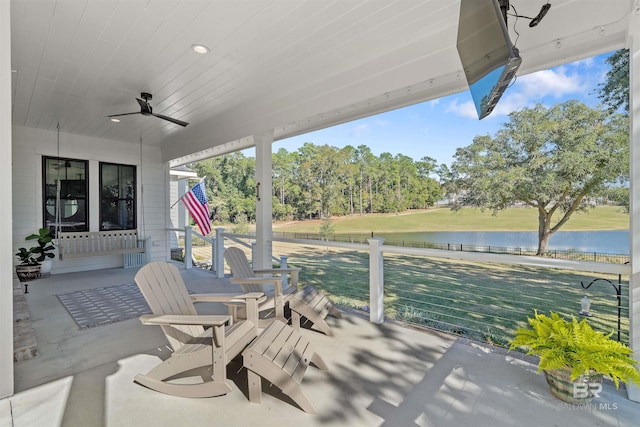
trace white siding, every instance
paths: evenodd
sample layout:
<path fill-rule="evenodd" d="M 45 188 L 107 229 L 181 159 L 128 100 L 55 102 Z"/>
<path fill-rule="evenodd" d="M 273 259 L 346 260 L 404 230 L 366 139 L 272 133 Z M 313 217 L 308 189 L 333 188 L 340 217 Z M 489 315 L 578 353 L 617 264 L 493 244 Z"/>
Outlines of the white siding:
<path fill-rule="evenodd" d="M 115 141 L 67 134 L 60 131 L 60 156 L 81 159 L 89 161 L 89 229 L 96 232 L 99 228 L 98 218 L 99 196 L 98 166 L 100 161 L 137 165 L 138 197 L 138 214 L 137 223 L 140 236 L 151 238 L 149 260 L 166 260 L 169 252 L 167 247 L 168 205 L 167 195 L 168 179 L 168 165 L 162 162 L 160 148 L 144 146 L 141 153 L 140 143 L 126 143 Z M 13 126 L 13 250 L 31 243 L 23 240 L 25 236 L 34 232 L 42 226 L 42 156 L 58 156 L 57 132 L 53 132 Z M 53 263 L 52 274 L 68 272 L 120 267 L 123 265 L 123 256 L 109 256 L 91 257 L 61 261 L 56 257 Z"/>

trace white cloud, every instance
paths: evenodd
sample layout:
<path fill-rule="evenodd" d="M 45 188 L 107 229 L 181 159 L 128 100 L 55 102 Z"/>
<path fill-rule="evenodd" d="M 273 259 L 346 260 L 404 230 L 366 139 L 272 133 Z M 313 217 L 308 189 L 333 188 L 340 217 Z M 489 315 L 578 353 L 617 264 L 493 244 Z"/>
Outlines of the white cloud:
<path fill-rule="evenodd" d="M 594 60 L 596 59 L 593 57 L 591 57 L 576 61 L 573 63 L 568 65 L 573 66 L 576 68 L 582 68 L 580 67 L 587 68 L 592 68 L 598 65 L 598 62 Z"/>
<path fill-rule="evenodd" d="M 491 116 L 505 116 L 509 114 L 514 111 L 518 111 L 524 108 L 533 106 L 536 102 L 532 102 L 528 97 L 521 93 L 510 93 L 506 92 L 500 100 L 492 112 Z"/>
<path fill-rule="evenodd" d="M 515 82 L 505 92 L 492 113 L 489 117 L 505 116 L 514 111 L 520 110 L 526 107 L 531 107 L 539 103 L 544 103 L 545 98 L 550 98 L 555 102 L 560 102 L 566 99 L 579 97 L 589 90 L 584 78 L 575 73 L 569 74 L 566 67 L 558 67 L 552 70 L 544 70 L 517 78 Z M 460 103 L 456 97 L 449 105 L 446 111 L 454 113 L 464 118 L 477 119 L 477 115 L 474 105 L 471 100 Z"/>
<path fill-rule="evenodd" d="M 464 118 L 477 119 L 477 113 L 474 105 L 471 100 L 463 102 L 464 103 L 459 103 L 457 97 L 446 107 L 446 112 L 452 112 Z"/>
<path fill-rule="evenodd" d="M 438 98 L 426 102 L 426 105 L 433 109 L 440 104 L 441 99 L 439 98 Z"/>
<path fill-rule="evenodd" d="M 541 99 L 546 96 L 551 96 L 555 98 L 561 98 L 575 94 L 579 94 L 585 91 L 585 84 L 581 76 L 577 74 L 567 74 L 566 67 L 558 67 L 557 69 L 551 70 L 544 70 L 524 76 L 518 78 L 517 92 L 521 92 L 525 96 L 531 99 Z"/>
<path fill-rule="evenodd" d="M 369 132 L 370 132 L 370 126 L 364 123 L 362 123 L 357 125 L 352 129 L 352 134 L 357 137 Z"/>

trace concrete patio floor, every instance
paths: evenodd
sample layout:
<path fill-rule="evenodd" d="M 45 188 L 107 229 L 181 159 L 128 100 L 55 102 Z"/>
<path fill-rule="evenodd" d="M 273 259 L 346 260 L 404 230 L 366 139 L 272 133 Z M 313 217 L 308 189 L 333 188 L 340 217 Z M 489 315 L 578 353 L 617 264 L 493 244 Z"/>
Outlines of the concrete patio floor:
<path fill-rule="evenodd" d="M 328 318 L 336 336 L 330 337 L 311 330 L 304 331 L 329 366 L 328 373 L 310 367 L 301 385 L 318 411 L 317 415 L 304 413 L 276 389 L 265 385 L 261 404 L 248 403 L 246 377 L 236 361 L 228 369 L 234 390 L 226 396 L 207 399 L 188 399 L 159 394 L 131 381 L 137 373 L 145 373 L 168 355 L 167 345 L 159 327 L 142 325 L 135 319 L 84 330 L 80 330 L 55 295 L 75 290 L 132 283 L 137 269 L 111 269 L 99 271 L 55 275 L 32 282 L 26 296 L 38 342 L 39 357 L 15 364 L 16 394 L 0 401 L 0 427 L 61 426 L 279 426 L 569 426 L 637 426 L 640 419 L 640 404 L 629 401 L 624 390 L 605 383 L 603 392 L 591 405 L 577 406 L 562 403 L 551 395 L 543 375 L 539 375 L 531 359 L 488 346 L 389 322 L 382 325 L 371 324 L 358 313 L 346 311 L 344 320 Z M 209 271 L 181 269 L 188 287 L 195 292 L 233 292 L 237 289 L 224 280 L 215 280 Z M 226 312 L 224 307 L 213 304 L 197 306 L 202 313 Z"/>

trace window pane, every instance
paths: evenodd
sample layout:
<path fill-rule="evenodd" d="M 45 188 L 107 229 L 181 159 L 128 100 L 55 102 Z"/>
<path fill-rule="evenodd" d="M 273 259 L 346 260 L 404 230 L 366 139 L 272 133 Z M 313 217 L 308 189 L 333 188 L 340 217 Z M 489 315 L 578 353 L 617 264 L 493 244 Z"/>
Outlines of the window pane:
<path fill-rule="evenodd" d="M 43 226 L 50 229 L 52 235 L 55 236 L 56 231 L 88 231 L 87 196 L 88 192 L 87 171 L 87 161 L 61 158 L 43 157 Z"/>
<path fill-rule="evenodd" d="M 100 204 L 100 208 L 101 230 L 126 229 L 136 229 L 136 219 L 135 190 L 136 186 L 135 173 L 135 166 L 101 163 L 100 168 L 101 197 Z"/>

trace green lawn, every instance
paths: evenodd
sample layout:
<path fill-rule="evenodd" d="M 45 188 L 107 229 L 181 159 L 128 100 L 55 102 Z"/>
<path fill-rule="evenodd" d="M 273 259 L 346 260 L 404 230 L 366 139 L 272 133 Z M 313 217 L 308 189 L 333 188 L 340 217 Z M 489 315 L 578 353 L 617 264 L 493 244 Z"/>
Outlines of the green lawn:
<path fill-rule="evenodd" d="M 588 291 L 582 288 L 579 282 L 590 283 L 595 277 L 606 278 L 617 285 L 618 276 L 593 274 L 532 267 L 482 263 L 390 254 L 384 256 L 385 313 L 387 317 L 434 328 L 466 337 L 505 346 L 517 327 L 526 325 L 527 316 L 532 316 L 535 310 L 546 313 L 552 310 L 566 316 L 577 315 L 582 297 L 587 294 L 592 301 L 592 310 L 595 316 L 588 319 L 591 326 L 608 333 L 617 328 L 617 303 L 613 287 L 608 282 L 598 281 Z M 369 303 L 369 261 L 367 253 L 302 245 L 274 244 L 274 254 L 283 253 L 289 256 L 289 266 L 301 267 L 301 285 L 310 284 L 322 289 L 341 305 L 363 310 Z M 622 340 L 628 342 L 628 280 L 623 276 L 623 327 Z"/>
<path fill-rule="evenodd" d="M 332 218 L 336 234 L 367 234 L 373 231 L 379 233 L 429 231 L 537 231 L 537 210 L 530 208 L 513 208 L 502 211 L 495 216 L 489 211 L 482 212 L 479 208 L 466 208 L 456 212 L 446 208 L 439 208 L 430 210 L 412 211 L 399 214 L 375 214 L 362 216 L 358 215 L 336 218 Z M 575 213 L 567 223 L 562 227 L 563 231 L 602 230 L 623 230 L 629 228 L 629 215 L 622 212 L 619 207 L 609 206 L 603 206 L 591 209 L 586 213 Z M 284 223 L 275 223 L 273 227 L 274 231 L 287 232 L 298 232 L 319 233 L 320 220 L 305 221 Z"/>

